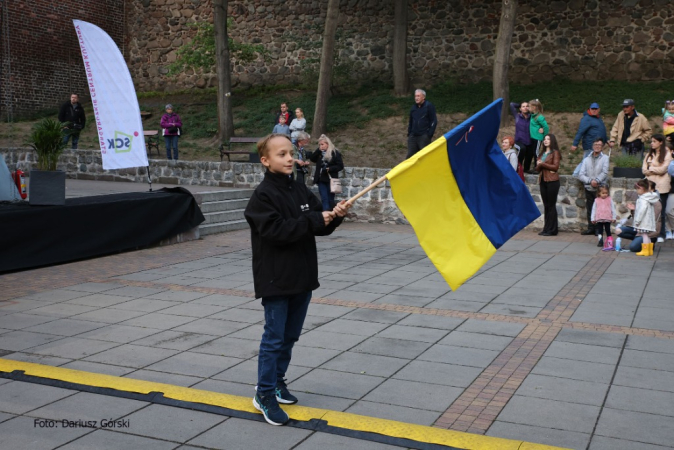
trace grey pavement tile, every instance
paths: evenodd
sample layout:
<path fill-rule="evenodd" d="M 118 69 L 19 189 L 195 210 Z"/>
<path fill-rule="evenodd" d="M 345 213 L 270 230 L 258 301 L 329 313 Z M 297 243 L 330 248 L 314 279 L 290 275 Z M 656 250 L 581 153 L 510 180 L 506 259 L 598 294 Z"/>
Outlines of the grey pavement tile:
<path fill-rule="evenodd" d="M 173 328 L 173 331 L 199 333 L 204 334 L 208 334 L 216 336 L 221 336 L 229 334 L 250 326 L 249 324 L 245 323 L 205 318 L 197 319 L 186 324 Z"/>
<path fill-rule="evenodd" d="M 476 348 L 480 349 L 501 351 L 507 347 L 512 342 L 513 338 L 505 336 L 500 336 L 476 333 L 457 331 L 453 331 L 437 343 L 441 345 Z"/>
<path fill-rule="evenodd" d="M 539 398 L 598 406 L 602 406 L 608 389 L 610 385 L 606 384 L 543 375 L 529 374 L 517 390 L 515 394 L 522 396 Z"/>
<path fill-rule="evenodd" d="M 363 374 L 386 377 L 390 377 L 408 363 L 409 360 L 376 355 L 371 355 L 347 351 L 339 355 L 321 366 L 324 369 Z"/>
<path fill-rule="evenodd" d="M 303 335 L 302 344 L 303 346 L 337 350 L 346 350 L 355 346 L 367 338 L 367 336 L 363 336 L 352 334 L 334 333 L 321 331 L 320 328 L 308 332 Z"/>
<path fill-rule="evenodd" d="M 394 358 L 414 359 L 425 351 L 431 344 L 423 342 L 397 339 L 381 338 L 375 336 L 368 339 L 352 349 L 350 351 L 378 355 L 396 357 Z"/>
<path fill-rule="evenodd" d="M 606 401 L 606 407 L 609 408 L 648 413 L 665 416 L 674 417 L 674 393 L 619 386 L 612 386 Z"/>
<path fill-rule="evenodd" d="M 186 387 L 191 387 L 199 383 L 205 379 L 200 377 L 181 375 L 171 373 L 161 372 L 143 369 L 140 369 L 124 375 L 125 378 L 135 379 L 140 380 Z"/>
<path fill-rule="evenodd" d="M 174 275 L 154 280 L 158 284 L 166 284 L 186 286 L 194 285 L 198 283 L 203 282 L 204 278 L 192 277 L 190 273 L 183 275 Z"/>
<path fill-rule="evenodd" d="M 0 413 L 0 423 L 4 422 L 13 418 L 16 417 L 15 415 L 6 413 Z M 10 381 L 8 380 L 1 380 L 4 381 Z"/>
<path fill-rule="evenodd" d="M 606 312 L 590 311 L 578 308 L 570 320 L 572 322 L 580 322 L 597 324 L 621 326 L 632 326 L 633 314 L 618 315 L 610 314 Z"/>
<path fill-rule="evenodd" d="M 106 283 L 90 282 L 86 282 L 88 283 L 83 283 L 66 287 L 65 289 L 74 291 L 78 291 L 92 293 L 98 293 L 121 287 L 118 283 Z"/>
<path fill-rule="evenodd" d="M 333 320 L 332 318 L 329 318 L 317 316 L 306 316 L 303 325 L 302 330 L 307 331 L 312 330 L 321 326 Z"/>
<path fill-rule="evenodd" d="M 87 433 L 91 432 L 91 428 L 60 428 L 56 430 L 53 428 L 36 426 L 33 418 L 25 417 L 16 417 L 0 424 L 0 434 L 2 437 L 2 447 L 6 449 L 29 449 L 34 450 L 51 449 L 56 448 Z"/>
<path fill-rule="evenodd" d="M 332 281 L 353 282 L 360 282 L 371 279 L 373 277 L 369 275 L 343 274 L 345 273 L 331 273 L 320 278 L 319 281 L 322 284 L 324 280 Z"/>
<path fill-rule="evenodd" d="M 178 316 L 163 314 L 156 312 L 155 313 L 142 315 L 124 321 L 119 324 L 125 325 L 149 328 L 160 330 L 167 330 L 187 324 L 194 321 L 200 320 L 193 317 Z M 200 333 L 197 330 L 196 333 Z"/>
<path fill-rule="evenodd" d="M 318 367 L 343 352 L 340 351 L 328 349 L 309 347 L 303 345 L 303 338 L 299 345 L 295 345 L 293 349 L 291 365 L 296 365 L 313 368 Z"/>
<path fill-rule="evenodd" d="M 406 326 L 395 324 L 380 332 L 377 336 L 379 337 L 423 342 L 434 343 L 443 338 L 449 331 L 445 330 L 429 328 L 413 326 Z"/>
<path fill-rule="evenodd" d="M 31 310 L 31 314 L 37 314 L 45 316 L 62 317 L 67 317 L 92 311 L 95 311 L 99 308 L 89 306 L 79 305 L 62 302 L 60 303 L 55 303 Z"/>
<path fill-rule="evenodd" d="M 671 445 L 667 447 L 636 442 L 623 439 L 617 439 L 594 435 L 590 444 L 589 450 L 614 450 L 624 448 L 631 450 L 663 450 L 672 449 Z"/>
<path fill-rule="evenodd" d="M 213 379 L 233 382 L 247 384 L 251 383 L 255 384 L 258 378 L 258 364 L 257 360 L 247 360 L 249 361 L 244 361 L 212 377 Z M 311 370 L 311 368 L 296 365 L 293 360 L 286 374 L 285 378 L 287 382 L 291 382 Z"/>
<path fill-rule="evenodd" d="M 244 309 L 248 309 L 263 312 L 264 308 L 261 303 L 262 302 L 258 299 L 254 299 L 256 300 L 251 300 L 238 306 L 238 308 Z"/>
<path fill-rule="evenodd" d="M 320 369 L 315 369 L 310 372 L 300 377 L 288 385 L 289 389 L 302 392 L 306 392 L 323 395 L 351 399 L 359 399 L 383 382 L 385 378 L 361 374 L 356 374 Z"/>
<path fill-rule="evenodd" d="M 674 372 L 670 372 L 641 368 L 627 367 L 620 364 L 613 381 L 613 385 L 633 387 L 645 389 L 656 390 L 670 392 L 674 392 Z"/>
<path fill-rule="evenodd" d="M 251 285 L 245 281 L 213 279 L 201 281 L 194 284 L 191 286 L 198 287 L 202 287 L 224 289 L 234 289 L 247 290 L 243 287 Z"/>
<path fill-rule="evenodd" d="M 133 286 L 124 286 L 119 288 L 106 291 L 106 295 L 113 295 L 129 297 L 134 298 L 138 298 L 153 295 L 168 289 L 149 288 Z"/>
<path fill-rule="evenodd" d="M 402 305 L 409 306 L 424 307 L 433 301 L 433 299 L 426 297 L 419 297 L 407 295 L 388 294 L 372 302 L 372 303 L 377 304 L 385 304 Z"/>
<path fill-rule="evenodd" d="M 264 327 L 263 324 L 256 324 L 247 327 L 235 332 L 228 335 L 230 337 L 240 339 L 254 340 L 255 341 L 260 342 L 264 331 Z M 308 316 L 306 320 L 309 320 Z"/>
<path fill-rule="evenodd" d="M 368 303 L 378 299 L 385 295 L 384 293 L 376 293 L 364 292 L 348 290 L 341 290 L 329 294 L 329 298 L 333 299 L 353 301 L 365 303 Z"/>
<path fill-rule="evenodd" d="M 206 343 L 215 339 L 215 336 L 187 332 L 167 331 L 160 331 L 155 329 L 156 334 L 140 339 L 133 341 L 133 345 L 138 345 L 171 349 L 176 350 L 188 350 Z"/>
<path fill-rule="evenodd" d="M 571 431 L 534 426 L 515 423 L 510 423 L 499 421 L 495 421 L 485 435 L 495 437 L 519 440 L 557 447 L 561 447 L 570 449 L 585 450 L 590 439 L 590 434 L 582 433 Z M 620 447 L 616 447 L 611 450 L 616 450 Z"/>
<path fill-rule="evenodd" d="M 127 274 L 116 277 L 114 279 L 122 281 L 145 281 L 150 282 L 166 277 L 166 274 L 158 273 L 154 271 L 149 270 L 147 271 L 139 272 L 135 273 Z"/>
<path fill-rule="evenodd" d="M 185 442 L 227 419 L 222 416 L 184 409 L 154 404 L 125 418 L 129 420 L 135 434 L 179 442 Z"/>
<path fill-rule="evenodd" d="M 107 364 L 95 363 L 86 361 L 76 360 L 60 365 L 60 367 L 70 369 L 109 375 L 116 376 L 122 376 L 134 371 L 135 369 Z"/>
<path fill-rule="evenodd" d="M 463 300 L 455 299 L 440 298 L 433 301 L 425 305 L 425 308 L 431 308 L 445 310 L 451 310 L 472 312 L 476 312 L 482 309 L 486 304 L 485 302 L 480 302 Z"/>
<path fill-rule="evenodd" d="M 598 346 L 621 348 L 625 341 L 625 336 L 617 333 L 609 333 L 579 329 L 563 328 L 555 339 L 555 341 L 568 342 Z"/>
<path fill-rule="evenodd" d="M 103 449 L 132 449 L 155 450 L 174 450 L 177 444 L 153 438 L 148 438 L 127 434 L 102 430 L 96 430 L 94 432 L 68 443 L 64 446 L 58 448 L 65 450 L 80 450 Z"/>
<path fill-rule="evenodd" d="M 668 331 L 674 331 L 674 323 L 668 318 L 663 318 L 662 320 L 650 319 L 645 319 L 637 317 L 630 326 L 637 328 L 644 328 L 657 330 Z"/>
<path fill-rule="evenodd" d="M 529 290 L 528 294 L 523 294 L 516 292 L 512 289 L 500 295 L 493 300 L 492 304 L 501 304 L 512 305 L 518 307 L 522 307 L 541 308 L 547 305 L 554 296 L 555 298 L 556 292 Z"/>
<path fill-rule="evenodd" d="M 24 298 L 23 299 L 15 300 L 0 301 L 0 313 L 9 314 L 20 312 L 26 312 L 38 308 L 45 306 L 44 302 L 37 300 L 32 300 Z"/>
<path fill-rule="evenodd" d="M 398 322 L 410 314 L 401 312 L 370 309 L 357 309 L 341 317 L 344 319 L 366 321 L 390 324 Z"/>
<path fill-rule="evenodd" d="M 346 448 L 353 450 L 392 450 L 399 449 L 400 447 L 342 436 L 325 433 L 315 433 L 294 449 L 300 450 L 310 450 L 314 449 L 329 450 L 340 450 Z"/>
<path fill-rule="evenodd" d="M 389 325 L 385 324 L 373 322 L 368 322 L 344 319 L 335 319 L 315 329 L 316 331 L 346 334 L 354 334 L 360 336 L 371 336 L 377 334 Z"/>
<path fill-rule="evenodd" d="M 198 304 L 190 302 L 191 303 L 184 303 L 174 306 L 162 310 L 162 314 L 185 316 L 199 318 L 207 317 L 222 311 L 226 308 L 223 307 L 204 304 Z"/>
<path fill-rule="evenodd" d="M 378 278 L 374 278 L 369 282 L 364 282 L 351 285 L 352 286 L 344 287 L 342 288 L 350 291 L 363 292 L 377 294 L 389 294 L 403 285 L 403 284 L 394 285 L 388 284 L 381 284 L 377 283 Z"/>
<path fill-rule="evenodd" d="M 143 298 L 138 298 L 140 299 L 127 300 L 123 303 L 116 305 L 116 309 L 125 309 L 134 311 L 151 312 L 158 311 L 180 304 L 180 302 Z"/>
<path fill-rule="evenodd" d="M 0 341 L 0 349 L 8 351 L 21 351 L 34 348 L 53 341 L 57 341 L 63 339 L 63 336 L 31 332 L 18 330 L 19 331 L 11 331 L 2 335 L 2 339 Z"/>
<path fill-rule="evenodd" d="M 165 291 L 150 295 L 144 298 L 152 299 L 183 302 L 190 301 L 203 298 L 210 295 L 200 292 L 180 291 L 167 290 Z"/>
<path fill-rule="evenodd" d="M 254 441 L 256 448 L 271 448 L 280 450 L 291 449 L 311 435 L 313 431 L 289 427 L 271 427 L 264 422 L 231 418 L 188 442 L 191 444 L 216 449 L 238 449 L 249 448 Z"/>
<path fill-rule="evenodd" d="M 33 326 L 25 329 L 25 331 L 29 331 L 62 336 L 73 336 L 107 326 L 102 323 L 71 319 L 58 319 L 50 322 Z"/>
<path fill-rule="evenodd" d="M 413 326 L 438 329 L 443 330 L 452 330 L 459 326 L 465 319 L 451 317 L 431 315 L 421 314 L 411 314 L 397 323 L 398 325 Z"/>
<path fill-rule="evenodd" d="M 110 308 L 103 308 L 88 312 L 71 317 L 71 318 L 79 320 L 87 320 L 97 322 L 109 323 L 109 324 L 122 322 L 145 315 L 147 313 L 136 311 L 132 311 Z"/>
<path fill-rule="evenodd" d="M 4 359 L 27 362 L 51 366 L 55 366 L 54 367 L 63 365 L 72 361 L 71 359 L 63 358 L 40 354 L 19 352 L 15 352 L 3 356 Z"/>
<path fill-rule="evenodd" d="M 446 294 L 438 298 L 438 300 L 458 300 L 463 301 L 476 302 L 485 304 L 491 301 L 499 295 L 494 293 L 473 292 L 465 291 L 460 289 L 459 291 L 453 291 Z"/>
<path fill-rule="evenodd" d="M 621 366 L 634 367 L 674 372 L 674 354 L 650 352 L 626 349 L 620 361 Z"/>
<path fill-rule="evenodd" d="M 617 364 L 621 353 L 620 349 L 589 345 L 564 342 L 553 342 L 543 356 L 582 361 L 594 362 L 613 365 Z"/>
<path fill-rule="evenodd" d="M 137 368 L 142 368 L 174 355 L 177 351 L 165 349 L 153 348 L 127 344 L 124 344 L 119 346 L 85 358 L 86 361 L 98 362 L 106 364 Z"/>
<path fill-rule="evenodd" d="M 436 344 L 418 357 L 419 360 L 452 364 L 482 368 L 486 368 L 500 352 L 490 350 L 462 347 L 449 346 Z"/>
<path fill-rule="evenodd" d="M 430 299 L 435 299 L 451 291 L 450 287 L 446 284 L 426 282 L 421 280 L 410 284 L 393 292 L 398 295 L 422 297 L 426 297 Z"/>
<path fill-rule="evenodd" d="M 671 446 L 674 441 L 674 428 L 672 425 L 672 417 L 662 416 L 638 412 L 619 410 L 604 408 L 597 424 L 595 432 L 596 435 L 629 440 L 640 442 L 665 446 Z"/>
<path fill-rule="evenodd" d="M 495 314 L 510 315 L 518 317 L 525 317 L 532 318 L 537 316 L 543 308 L 541 307 L 537 307 L 517 305 L 507 304 L 489 304 L 479 311 L 483 313 Z"/>
<path fill-rule="evenodd" d="M 87 421 L 115 420 L 120 418 L 147 406 L 149 403 L 135 400 L 95 394 L 83 392 L 78 392 L 73 395 L 46 405 L 29 413 L 30 416 L 58 420 L 64 419 L 74 421 L 80 420 Z"/>
<path fill-rule="evenodd" d="M 640 306 L 665 309 L 671 310 L 674 306 L 669 296 L 659 296 L 655 297 L 643 296 L 640 302 Z"/>
<path fill-rule="evenodd" d="M 586 405 L 515 395 L 510 400 L 497 418 L 498 421 L 523 424 L 533 426 L 585 433 L 592 433 L 596 419 L 599 415 L 600 410 L 599 406 Z"/>
<path fill-rule="evenodd" d="M 622 307 L 635 307 L 640 303 L 641 296 L 628 294 L 623 295 L 617 294 L 611 295 L 609 296 L 605 294 L 589 293 L 582 300 L 583 304 L 607 304 L 616 306 L 618 305 Z"/>
<path fill-rule="evenodd" d="M 23 414 L 61 399 L 75 394 L 75 391 L 55 387 L 47 386 L 24 382 L 14 381 L 13 382 L 0 385 L 0 411 L 13 414 Z"/>
<path fill-rule="evenodd" d="M 250 398 L 252 406 L 252 400 L 255 395 L 255 389 L 256 381 L 254 378 L 247 383 L 243 383 L 210 379 L 206 379 L 192 386 L 190 388 L 214 392 L 245 397 Z M 305 393 L 301 395 L 304 397 Z M 307 406 L 302 402 L 303 405 Z"/>
<path fill-rule="evenodd" d="M 48 302 L 61 302 L 84 296 L 89 295 L 88 293 L 84 292 L 78 292 L 70 290 L 62 289 L 52 290 L 44 291 L 27 296 L 27 298 L 39 300 L 44 300 Z"/>
<path fill-rule="evenodd" d="M 386 381 L 363 398 L 363 400 L 379 403 L 390 404 L 425 410 L 430 411 L 441 412 L 445 411 L 462 392 L 462 389 L 454 387 L 429 384 L 403 380 L 388 379 Z"/>
<path fill-rule="evenodd" d="M 423 361 L 413 361 L 392 376 L 396 379 L 451 386 L 467 388 L 484 369 L 479 368 L 448 364 Z"/>
<path fill-rule="evenodd" d="M 250 324 L 257 323 L 264 321 L 264 312 L 249 309 L 237 308 L 231 308 L 212 315 L 208 318 L 216 319 L 220 319 Z"/>
<path fill-rule="evenodd" d="M 486 321 L 474 319 L 468 319 L 460 326 L 455 331 L 470 332 L 504 336 L 515 337 L 525 328 L 526 324 L 504 322 Z"/>
<path fill-rule="evenodd" d="M 339 306 L 312 303 L 309 307 L 307 315 L 316 316 L 329 317 L 334 318 L 341 317 L 350 312 L 354 310 L 354 308 Z"/>
<path fill-rule="evenodd" d="M 96 308 L 101 308 L 124 303 L 130 301 L 130 297 L 115 295 L 104 294 L 96 293 L 98 294 L 89 295 L 64 302 L 64 304 L 70 304 L 88 306 Z"/>
<path fill-rule="evenodd" d="M 210 377 L 227 369 L 241 362 L 241 359 L 215 355 L 208 355 L 190 352 L 183 352 L 146 367 L 147 370 L 153 370 L 175 374 L 193 376 L 205 378 Z"/>
<path fill-rule="evenodd" d="M 260 350 L 260 342 L 246 339 L 240 339 L 228 337 L 222 337 L 194 348 L 190 351 L 198 353 L 206 353 L 212 355 L 219 355 L 242 359 L 247 359 L 257 355 Z"/>
<path fill-rule="evenodd" d="M 231 308 L 250 302 L 252 298 L 245 297 L 241 297 L 218 294 L 212 294 L 195 299 L 193 303 L 210 305 L 223 307 L 224 308 Z"/>
<path fill-rule="evenodd" d="M 374 417 L 401 422 L 428 426 L 432 426 L 441 413 L 437 411 L 433 411 L 409 408 L 409 407 L 359 400 L 346 410 L 347 413 L 355 414 L 370 417 Z"/>
<path fill-rule="evenodd" d="M 120 344 L 110 342 L 98 341 L 73 337 L 67 337 L 55 342 L 53 342 L 31 349 L 32 354 L 33 353 L 71 359 L 79 359 L 110 349 Z"/>
<path fill-rule="evenodd" d="M 532 373 L 542 375 L 594 382 L 604 384 L 608 384 L 611 380 L 614 370 L 615 365 L 604 364 L 582 361 L 575 361 L 544 356 L 539 361 L 532 371 Z"/>
<path fill-rule="evenodd" d="M 499 295 L 505 292 L 510 287 L 502 286 L 493 286 L 481 284 L 464 284 L 461 288 L 463 292 L 472 293 L 478 293 Z"/>
<path fill-rule="evenodd" d="M 627 342 L 625 346 L 626 349 L 637 350 L 646 350 L 644 351 L 674 354 L 674 348 L 670 339 L 666 339 L 651 337 L 631 335 L 627 337 Z"/>
<path fill-rule="evenodd" d="M 79 338 L 88 339 L 93 339 L 121 343 L 128 343 L 132 341 L 146 337 L 150 335 L 156 334 L 159 330 L 118 324 L 112 324 L 78 335 Z"/>

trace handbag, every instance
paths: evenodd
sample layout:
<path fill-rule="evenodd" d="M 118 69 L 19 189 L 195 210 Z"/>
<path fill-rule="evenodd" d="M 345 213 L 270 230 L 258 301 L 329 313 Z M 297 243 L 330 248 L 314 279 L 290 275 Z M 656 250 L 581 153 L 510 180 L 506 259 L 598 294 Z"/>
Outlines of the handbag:
<path fill-rule="evenodd" d="M 339 194 L 342 193 L 342 186 L 341 179 L 331 177 L 328 170 L 328 175 L 330 179 L 330 192 L 335 194 Z"/>
<path fill-rule="evenodd" d="M 525 181 L 525 177 L 523 167 L 521 163 L 521 162 L 518 161 L 517 169 L 517 173 L 519 177 L 523 182 Z"/>

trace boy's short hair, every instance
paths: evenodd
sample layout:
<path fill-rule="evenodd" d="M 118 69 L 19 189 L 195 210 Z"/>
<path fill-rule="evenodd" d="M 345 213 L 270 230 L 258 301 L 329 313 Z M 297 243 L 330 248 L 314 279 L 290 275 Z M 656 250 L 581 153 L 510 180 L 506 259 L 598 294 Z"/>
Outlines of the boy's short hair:
<path fill-rule="evenodd" d="M 290 137 L 285 134 L 277 133 L 272 133 L 261 139 L 256 143 L 258 155 L 261 157 L 267 157 L 268 153 L 268 144 L 271 139 L 277 137 L 282 137 L 286 139 L 292 143 Z"/>

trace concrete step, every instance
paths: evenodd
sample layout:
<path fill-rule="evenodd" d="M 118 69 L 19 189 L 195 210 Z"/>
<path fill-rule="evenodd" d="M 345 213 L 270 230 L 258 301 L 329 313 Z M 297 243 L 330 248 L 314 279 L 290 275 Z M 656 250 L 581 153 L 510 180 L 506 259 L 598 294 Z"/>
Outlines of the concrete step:
<path fill-rule="evenodd" d="M 229 190 L 211 191 L 197 193 L 195 196 L 198 200 L 201 199 L 201 203 L 213 202 L 237 199 L 249 199 L 254 191 L 253 189 L 233 189 Z"/>
<path fill-rule="evenodd" d="M 244 209 L 234 209 L 236 210 L 222 211 L 212 212 L 208 213 L 204 213 L 205 220 L 204 224 L 214 224 L 240 220 L 244 219 Z"/>
<path fill-rule="evenodd" d="M 239 209 L 245 209 L 249 201 L 249 198 L 241 198 L 239 199 L 235 199 L 219 201 L 214 201 L 202 203 L 201 206 L 202 213 L 206 214 L 207 213 L 217 212 L 228 211 Z"/>
<path fill-rule="evenodd" d="M 248 223 L 244 220 L 229 221 L 231 222 L 217 223 L 204 225 L 200 225 L 199 230 L 201 235 L 207 235 L 226 232 L 231 231 L 244 229 L 248 228 Z"/>

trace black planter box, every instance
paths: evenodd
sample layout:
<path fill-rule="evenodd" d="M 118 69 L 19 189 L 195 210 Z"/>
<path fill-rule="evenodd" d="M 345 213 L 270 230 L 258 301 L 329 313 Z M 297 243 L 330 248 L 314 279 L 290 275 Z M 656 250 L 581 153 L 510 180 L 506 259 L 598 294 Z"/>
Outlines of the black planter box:
<path fill-rule="evenodd" d="M 641 168 L 630 168 L 614 167 L 613 172 L 613 178 L 639 178 L 637 179 L 644 178 L 643 173 Z"/>
<path fill-rule="evenodd" d="M 65 205 L 65 187 L 66 173 L 63 171 L 52 171 L 30 170 L 28 194 L 28 198 L 30 205 Z"/>

